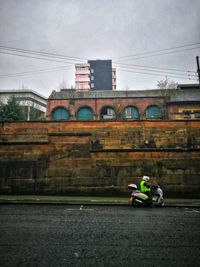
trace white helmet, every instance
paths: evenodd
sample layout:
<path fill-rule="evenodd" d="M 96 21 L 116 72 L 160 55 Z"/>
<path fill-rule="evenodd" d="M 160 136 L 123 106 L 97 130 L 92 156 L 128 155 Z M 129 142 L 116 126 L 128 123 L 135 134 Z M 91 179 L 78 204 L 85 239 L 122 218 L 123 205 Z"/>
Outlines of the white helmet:
<path fill-rule="evenodd" d="M 145 181 L 148 181 L 150 178 L 147 176 L 143 176 L 143 178 L 141 178 Z"/>

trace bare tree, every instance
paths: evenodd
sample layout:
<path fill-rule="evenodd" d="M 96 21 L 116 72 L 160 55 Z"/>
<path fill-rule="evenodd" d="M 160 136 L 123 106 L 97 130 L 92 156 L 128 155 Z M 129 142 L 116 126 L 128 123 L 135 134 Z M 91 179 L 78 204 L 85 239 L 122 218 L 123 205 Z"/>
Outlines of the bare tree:
<path fill-rule="evenodd" d="M 116 116 L 116 120 L 118 120 L 122 119 L 123 115 L 122 112 L 123 114 L 123 106 L 121 104 L 117 104 L 113 107 L 115 108 Z"/>
<path fill-rule="evenodd" d="M 159 94 L 160 92 L 160 96 L 167 97 L 174 96 L 178 94 L 179 90 L 178 88 L 177 90 L 178 83 L 172 80 L 170 81 L 167 77 L 163 80 L 161 80 L 157 81 L 157 88 L 160 89 Z"/>
<path fill-rule="evenodd" d="M 178 83 L 172 80 L 170 81 L 167 77 L 163 80 L 161 80 L 157 81 L 157 87 L 159 90 L 159 95 L 164 98 L 163 114 L 165 118 L 168 118 L 167 105 L 168 107 L 167 103 L 169 102 L 170 98 L 178 95 L 179 94 Z"/>

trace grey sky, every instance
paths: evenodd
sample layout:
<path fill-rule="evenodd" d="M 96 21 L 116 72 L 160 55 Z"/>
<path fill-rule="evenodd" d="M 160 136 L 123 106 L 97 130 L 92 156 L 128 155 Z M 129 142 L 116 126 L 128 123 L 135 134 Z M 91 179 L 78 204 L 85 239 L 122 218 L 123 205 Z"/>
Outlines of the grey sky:
<path fill-rule="evenodd" d="M 196 71 L 196 56 L 200 54 L 200 4 L 200 0 L 100 0 L 0 0 L 0 46 L 24 49 L 57 54 L 88 59 L 113 59 L 113 67 L 117 67 L 117 90 L 155 88 L 158 80 L 163 79 L 167 76 L 180 83 L 195 83 L 194 80 L 184 79 L 189 77 L 188 73 L 171 71 L 172 74 L 153 72 L 154 75 L 149 75 L 149 69 L 142 69 L 138 70 L 136 66 L 132 69 L 126 65 L 116 65 L 117 58 L 132 55 L 143 54 L 144 58 L 126 58 L 120 63 L 156 67 L 163 71 L 163 68 Z M 4 50 L 0 47 L 0 89 L 18 89 L 23 87 L 32 89 L 46 96 L 50 94 L 53 89 L 58 89 L 63 79 L 69 87 L 74 83 L 74 63 L 79 61 L 70 60 L 71 64 L 61 63 L 5 54 L 9 50 Z M 181 52 L 171 53 L 160 56 L 151 56 L 145 52 L 182 46 L 199 42 L 199 45 L 191 46 L 186 46 L 177 50 L 189 49 Z M 28 75 L 12 76 L 7 75 L 41 70 L 45 69 L 51 72 L 42 72 L 32 73 Z M 53 68 L 66 66 L 66 70 L 52 71 Z M 164 50 L 163 52 L 171 52 L 176 50 Z M 138 71 L 147 74 L 134 73 Z"/>

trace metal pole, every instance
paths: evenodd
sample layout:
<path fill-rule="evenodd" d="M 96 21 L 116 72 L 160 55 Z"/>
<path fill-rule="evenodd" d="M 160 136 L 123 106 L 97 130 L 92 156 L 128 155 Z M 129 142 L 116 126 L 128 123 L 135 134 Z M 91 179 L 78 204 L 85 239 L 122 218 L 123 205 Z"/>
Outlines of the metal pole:
<path fill-rule="evenodd" d="M 200 71 L 199 58 L 200 57 L 196 56 L 197 66 L 197 71 L 199 82 L 200 85 Z"/>

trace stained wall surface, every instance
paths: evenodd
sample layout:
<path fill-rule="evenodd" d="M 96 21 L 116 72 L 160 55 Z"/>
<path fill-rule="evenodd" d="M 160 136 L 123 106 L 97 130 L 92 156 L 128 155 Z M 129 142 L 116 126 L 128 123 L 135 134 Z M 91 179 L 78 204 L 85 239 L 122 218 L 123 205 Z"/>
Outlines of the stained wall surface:
<path fill-rule="evenodd" d="M 198 196 L 200 189 L 200 121 L 135 121 L 129 122 L 125 121 L 109 122 L 98 121 L 84 122 L 73 121 L 63 122 L 1 122 L 0 127 L 0 193 L 47 194 L 72 194 L 115 195 L 119 194 L 124 195 L 128 193 L 127 186 L 130 182 L 138 183 L 141 176 L 146 175 L 151 176 L 151 181 L 159 183 L 163 188 L 166 195 L 184 196 Z"/>

